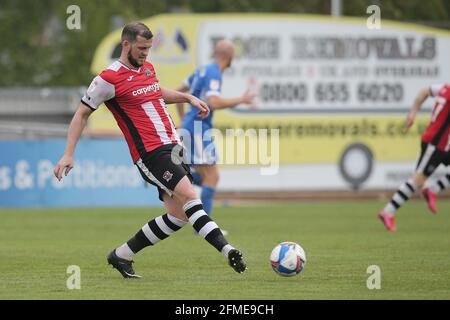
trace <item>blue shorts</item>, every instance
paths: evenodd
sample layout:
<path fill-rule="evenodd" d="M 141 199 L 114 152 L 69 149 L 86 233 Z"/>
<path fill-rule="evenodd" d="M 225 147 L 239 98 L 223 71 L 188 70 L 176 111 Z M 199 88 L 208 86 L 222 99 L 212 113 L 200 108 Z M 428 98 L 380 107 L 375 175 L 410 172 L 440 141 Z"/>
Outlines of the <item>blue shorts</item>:
<path fill-rule="evenodd" d="M 207 164 L 209 165 L 216 164 L 218 159 L 217 156 L 216 147 L 214 142 L 213 137 L 203 137 L 199 134 L 195 135 L 191 133 L 189 136 L 182 136 L 182 139 L 185 150 L 186 160 L 187 164 L 195 166 L 196 165 L 203 165 Z"/>

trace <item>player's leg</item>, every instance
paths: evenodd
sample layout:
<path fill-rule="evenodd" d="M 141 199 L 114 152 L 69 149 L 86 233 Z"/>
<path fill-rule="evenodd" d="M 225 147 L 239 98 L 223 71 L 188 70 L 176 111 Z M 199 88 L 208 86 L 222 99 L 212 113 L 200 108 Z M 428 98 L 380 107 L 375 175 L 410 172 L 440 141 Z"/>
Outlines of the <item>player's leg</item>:
<path fill-rule="evenodd" d="M 202 156 L 203 152 L 202 145 L 202 135 L 201 133 L 194 135 L 194 127 L 188 129 L 184 128 L 180 131 L 180 137 L 184 147 L 184 152 L 183 156 L 184 160 L 183 162 L 190 165 L 190 174 L 192 178 L 192 183 L 200 187 L 202 186 L 202 177 L 196 169 L 196 163 L 202 163 Z"/>
<path fill-rule="evenodd" d="M 437 194 L 450 187 L 450 172 L 448 173 L 437 181 L 437 182 L 430 186 L 431 191 L 435 194 Z"/>
<path fill-rule="evenodd" d="M 398 209 L 407 202 L 420 186 L 422 186 L 427 178 L 423 173 L 415 173 L 410 179 L 401 184 L 397 191 L 393 195 L 391 199 L 388 203 L 384 209 L 384 211 L 390 215 L 395 215 Z"/>
<path fill-rule="evenodd" d="M 419 158 L 415 173 L 409 180 L 403 183 L 393 195 L 391 199 L 381 211 L 378 216 L 385 226 L 388 231 L 396 231 L 395 215 L 400 207 L 407 202 L 416 191 L 423 185 L 427 178 L 431 175 L 442 160 L 442 152 L 440 152 L 432 145 L 422 143 L 421 154 Z"/>
<path fill-rule="evenodd" d="M 210 165 L 200 165 L 196 166 L 196 171 L 200 174 L 202 183 L 201 188 L 201 200 L 203 204 L 205 212 L 210 216 L 211 216 L 216 189 L 219 181 L 219 172 L 218 167 L 215 163 Z M 226 236 L 229 233 L 225 230 L 221 229 L 222 233 Z"/>
<path fill-rule="evenodd" d="M 191 166 L 191 174 L 193 179 L 192 183 L 200 187 L 202 186 L 202 180 L 201 176 L 197 171 L 195 167 Z"/>
<path fill-rule="evenodd" d="M 226 257 L 227 257 L 230 265 L 237 272 L 242 273 L 247 268 L 242 256 L 241 252 L 229 244 L 219 227 L 205 212 L 201 201 L 197 196 L 190 181 L 186 175 L 177 184 L 174 190 L 174 195 L 182 206 L 185 213 L 190 223 L 196 231 L 202 237 Z"/>
<path fill-rule="evenodd" d="M 422 194 L 426 200 L 428 207 L 432 213 L 437 213 L 437 194 L 446 189 L 450 187 L 450 156 L 447 151 L 445 159 L 442 164 L 446 166 L 447 174 L 435 182 L 427 186 L 422 189 Z"/>
<path fill-rule="evenodd" d="M 205 212 L 209 215 L 211 215 L 216 188 L 218 184 L 219 180 L 219 172 L 218 167 L 215 163 L 211 165 L 200 165 L 196 166 L 196 171 L 200 174 L 202 183 L 201 198 L 204 208 Z"/>
<path fill-rule="evenodd" d="M 130 260 L 140 251 L 146 247 L 155 245 L 157 243 L 167 238 L 175 232 L 181 229 L 187 222 L 183 211 L 181 211 L 177 202 L 165 193 L 162 196 L 164 202 L 166 213 L 151 220 L 142 227 L 134 236 L 121 246 L 116 249 L 116 254 L 123 259 Z"/>
<path fill-rule="evenodd" d="M 230 245 L 225 238 L 217 225 L 205 212 L 201 201 L 198 197 L 193 187 L 190 173 L 189 166 L 184 163 L 183 150 L 180 146 L 162 146 L 156 151 L 146 157 L 145 161 L 138 160 L 137 164 L 140 170 L 151 182 L 155 184 L 168 195 L 178 201 L 179 207 L 183 209 L 184 216 L 179 210 L 175 212 L 177 218 L 187 219 L 194 228 L 204 239 L 227 257 L 231 266 L 238 272 L 243 272 L 246 267 L 240 252 Z"/>
<path fill-rule="evenodd" d="M 205 140 L 202 132 L 192 132 L 188 140 L 190 148 L 187 150 L 186 155 L 188 160 L 194 169 L 200 176 L 201 184 L 201 196 L 200 196 L 203 206 L 205 212 L 210 216 L 212 210 L 214 198 L 219 179 L 219 173 L 217 165 L 216 165 L 218 158 L 214 141 L 207 133 Z M 227 235 L 227 231 L 222 229 L 222 234 Z M 194 176 L 194 184 L 198 184 L 196 180 Z"/>
<path fill-rule="evenodd" d="M 151 220 L 144 225 L 134 236 L 117 248 L 112 250 L 107 258 L 108 263 L 118 270 L 125 278 L 140 278 L 140 276 L 135 274 L 132 264 L 134 255 L 146 247 L 155 245 L 183 227 L 187 222 L 186 216 L 176 201 L 169 196 L 170 190 L 161 181 L 165 177 L 170 180 L 168 177 L 172 178 L 173 166 L 170 161 L 170 150 L 168 153 L 165 147 L 155 152 L 152 156 L 145 160 L 139 159 L 137 166 L 144 180 L 150 184 L 157 186 L 160 200 L 165 203 L 166 213 Z M 152 166 L 152 162 L 159 158 L 162 153 L 166 156 L 161 158 L 161 163 L 156 163 Z M 157 168 L 152 172 L 149 168 Z M 180 175 L 175 173 L 175 178 Z M 170 163 L 166 167 L 164 163 Z"/>
<path fill-rule="evenodd" d="M 151 220 L 147 223 L 131 238 L 120 246 L 111 251 L 107 258 L 109 264 L 113 265 L 125 278 L 140 278 L 140 276 L 136 274 L 131 264 L 133 261 L 133 257 L 140 251 L 148 246 L 152 246 L 161 241 L 167 238 L 175 232 L 181 229 L 187 222 L 186 216 L 177 202 L 161 190 L 160 191 L 160 198 L 164 201 L 166 213 Z"/>
<path fill-rule="evenodd" d="M 395 215 L 397 211 L 404 203 L 410 199 L 412 195 L 416 192 L 417 188 L 417 183 L 422 184 L 427 178 L 421 174 L 415 173 L 410 179 L 403 183 L 393 195 L 391 199 L 381 211 L 378 216 L 385 226 L 388 231 L 396 231 Z"/>

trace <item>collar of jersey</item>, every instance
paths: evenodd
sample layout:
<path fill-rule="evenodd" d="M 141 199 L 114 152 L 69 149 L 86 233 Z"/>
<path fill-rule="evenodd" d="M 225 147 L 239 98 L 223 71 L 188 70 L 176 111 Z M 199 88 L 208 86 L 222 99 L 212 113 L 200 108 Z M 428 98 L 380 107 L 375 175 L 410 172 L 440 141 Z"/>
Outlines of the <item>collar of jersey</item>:
<path fill-rule="evenodd" d="M 141 67 L 138 68 L 140 69 L 135 70 L 130 68 L 122 62 L 119 60 L 117 60 L 119 63 L 129 70 L 134 72 L 139 73 L 141 69 Z"/>

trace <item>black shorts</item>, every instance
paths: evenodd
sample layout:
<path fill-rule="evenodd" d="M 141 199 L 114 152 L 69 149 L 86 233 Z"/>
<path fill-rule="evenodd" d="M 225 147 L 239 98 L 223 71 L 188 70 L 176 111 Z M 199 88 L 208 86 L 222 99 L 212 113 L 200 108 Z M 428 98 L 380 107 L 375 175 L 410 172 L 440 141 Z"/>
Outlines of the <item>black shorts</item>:
<path fill-rule="evenodd" d="M 421 147 L 421 153 L 419 159 L 417 163 L 416 170 L 417 173 L 421 173 L 428 177 L 437 169 L 440 164 L 446 165 L 446 166 L 450 164 L 450 153 L 438 150 L 434 145 L 422 142 Z"/>
<path fill-rule="evenodd" d="M 159 199 L 163 202 L 163 195 L 167 194 L 172 197 L 173 195 L 173 191 L 178 183 L 184 176 L 188 176 L 191 182 L 193 181 L 189 166 L 185 162 L 183 149 L 180 145 L 174 144 L 164 145 L 152 151 L 147 153 L 135 163 L 144 180 L 149 183 L 157 187 L 159 195 Z"/>

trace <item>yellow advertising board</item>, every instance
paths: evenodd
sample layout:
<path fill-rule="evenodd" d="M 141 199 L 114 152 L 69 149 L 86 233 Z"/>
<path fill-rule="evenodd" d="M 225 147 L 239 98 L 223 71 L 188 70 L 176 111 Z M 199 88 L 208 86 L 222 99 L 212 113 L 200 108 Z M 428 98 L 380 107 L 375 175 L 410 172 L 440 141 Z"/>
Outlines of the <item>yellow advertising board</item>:
<path fill-rule="evenodd" d="M 198 67 L 211 61 L 214 45 L 219 38 L 230 38 L 236 46 L 236 57 L 231 68 L 224 73 L 222 92 L 223 97 L 240 96 L 248 87 L 258 94 L 254 105 L 219 111 L 214 114 L 214 126 L 223 132 L 230 128 L 253 129 L 279 129 L 279 164 L 338 163 L 349 145 L 360 144 L 366 146 L 376 161 L 397 162 L 415 160 L 419 150 L 420 135 L 428 123 L 433 102 L 427 101 L 413 128 L 407 133 L 403 133 L 403 121 L 419 89 L 432 84 L 445 82 L 450 72 L 450 32 L 408 24 L 383 21 L 381 30 L 367 29 L 365 18 L 333 18 L 324 16 L 267 14 L 166 14 L 142 20 L 155 34 L 149 59 L 154 65 L 162 87 L 175 88 Z M 92 74 L 98 74 L 120 56 L 120 29 L 106 36 L 97 48 L 92 65 Z M 90 129 L 98 131 L 119 131 L 108 109 L 102 107 L 91 116 Z M 171 111 L 175 123 L 180 123 L 174 106 Z"/>

